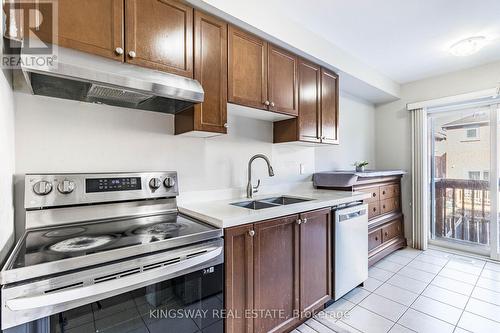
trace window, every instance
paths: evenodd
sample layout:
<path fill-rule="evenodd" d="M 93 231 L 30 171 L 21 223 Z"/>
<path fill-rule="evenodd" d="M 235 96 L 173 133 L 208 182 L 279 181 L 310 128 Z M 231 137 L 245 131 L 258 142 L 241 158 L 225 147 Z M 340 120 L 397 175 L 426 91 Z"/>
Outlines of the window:
<path fill-rule="evenodd" d="M 469 171 L 468 174 L 470 180 L 480 180 L 481 174 L 481 172 L 479 171 Z"/>
<path fill-rule="evenodd" d="M 479 139 L 479 128 L 468 128 L 470 129 L 466 129 L 466 139 L 470 140 Z"/>

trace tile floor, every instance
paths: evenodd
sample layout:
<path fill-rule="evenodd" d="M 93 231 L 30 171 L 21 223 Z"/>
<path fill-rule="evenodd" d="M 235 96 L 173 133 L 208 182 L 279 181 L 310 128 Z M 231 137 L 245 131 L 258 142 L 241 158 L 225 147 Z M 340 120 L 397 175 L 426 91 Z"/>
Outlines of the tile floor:
<path fill-rule="evenodd" d="M 407 247 L 392 254 L 369 269 L 369 278 L 363 287 L 358 287 L 323 311 L 296 329 L 293 333 L 311 333 L 356 332 L 375 333 L 384 332 L 461 333 L 465 332 L 492 333 L 500 333 L 500 264 L 483 261 L 436 250 L 419 251 Z"/>

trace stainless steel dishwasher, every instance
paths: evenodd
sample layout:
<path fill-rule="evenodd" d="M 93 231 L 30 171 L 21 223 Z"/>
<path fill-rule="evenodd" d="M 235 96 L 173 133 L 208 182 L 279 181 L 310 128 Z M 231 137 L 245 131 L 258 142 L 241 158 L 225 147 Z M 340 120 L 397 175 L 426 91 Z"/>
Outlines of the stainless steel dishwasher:
<path fill-rule="evenodd" d="M 368 277 L 368 205 L 356 203 L 353 205 L 333 208 L 334 230 L 333 258 L 334 264 L 333 280 L 334 290 L 334 300 L 337 300 L 359 285 L 363 283 Z"/>

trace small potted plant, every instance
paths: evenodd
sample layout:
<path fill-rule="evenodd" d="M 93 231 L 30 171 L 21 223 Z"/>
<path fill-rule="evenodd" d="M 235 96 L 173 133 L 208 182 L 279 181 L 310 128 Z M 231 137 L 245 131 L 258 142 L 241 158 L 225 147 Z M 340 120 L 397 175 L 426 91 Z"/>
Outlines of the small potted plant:
<path fill-rule="evenodd" d="M 356 172 L 363 172 L 365 171 L 365 167 L 369 164 L 367 161 L 363 161 L 359 162 L 355 162 L 354 165 L 356 169 Z"/>

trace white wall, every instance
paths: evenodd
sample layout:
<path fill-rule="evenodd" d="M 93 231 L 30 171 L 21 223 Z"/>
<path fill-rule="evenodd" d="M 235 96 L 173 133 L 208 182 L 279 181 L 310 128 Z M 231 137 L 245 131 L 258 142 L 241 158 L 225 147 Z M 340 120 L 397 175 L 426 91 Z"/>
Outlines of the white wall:
<path fill-rule="evenodd" d="M 406 104 L 431 99 L 471 92 L 496 87 L 500 81 L 500 62 L 447 74 L 409 83 L 401 86 L 401 99 L 395 102 L 376 106 L 376 163 L 379 168 L 401 168 L 410 172 L 411 162 L 410 114 L 406 109 Z M 409 173 L 403 180 L 403 211 L 405 215 L 405 234 L 411 240 L 411 212 L 410 208 L 411 192 L 411 174 Z"/>
<path fill-rule="evenodd" d="M 255 179 L 262 178 L 262 186 L 293 182 L 310 181 L 312 173 L 316 170 L 316 162 L 324 170 L 349 166 L 355 158 L 367 158 L 373 162 L 375 149 L 373 134 L 374 106 L 345 96 L 341 100 L 341 133 L 342 147 L 318 148 L 285 144 L 272 145 L 272 122 L 230 116 L 228 135 L 205 139 L 173 135 L 173 115 L 64 100 L 31 95 L 19 90 L 14 93 L 16 108 L 16 211 L 22 212 L 24 187 L 23 178 L 25 173 L 36 172 L 76 172 L 121 171 L 178 170 L 181 192 L 225 189 L 246 186 L 248 160 L 254 154 L 263 153 L 270 157 L 276 176 L 269 178 L 263 161 L 257 160 L 254 165 Z M 23 218 L 22 213 L 17 217 L 17 237 L 23 231 Z M 300 164 L 305 165 L 305 173 L 300 175 Z M 357 136 L 359 125 L 363 129 Z"/>
<path fill-rule="evenodd" d="M 14 214 L 13 205 L 13 187 L 14 161 L 14 107 L 13 96 L 11 86 L 11 73 L 3 69 L 0 73 L 0 265 L 4 260 L 8 251 L 12 245 L 14 228 L 13 218 Z M 0 11 L 0 21 L 2 23 L 3 11 Z M 2 55 L 3 45 L 0 45 L 0 56 Z M 4 36 L 2 30 L 0 27 L 0 36 Z"/>
<path fill-rule="evenodd" d="M 371 164 L 367 167 L 371 169 L 376 168 L 375 147 L 376 142 L 375 131 L 375 109 L 373 105 L 351 96 L 345 94 L 341 94 L 340 102 L 340 112 L 339 116 L 341 127 L 339 131 L 340 137 L 340 145 L 336 146 L 327 146 L 316 148 L 315 160 L 316 167 L 316 171 L 329 171 L 339 169 L 353 169 L 353 162 L 365 160 Z"/>

